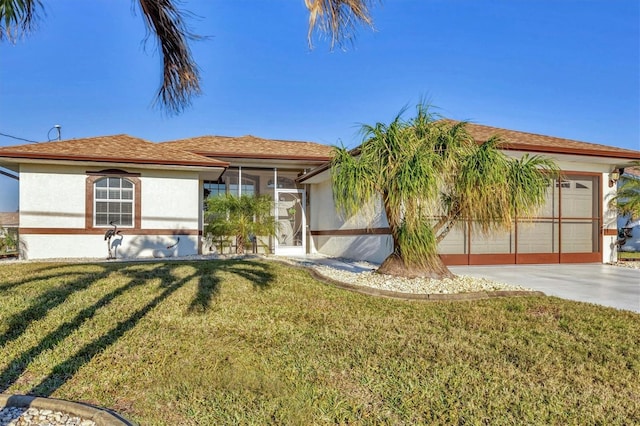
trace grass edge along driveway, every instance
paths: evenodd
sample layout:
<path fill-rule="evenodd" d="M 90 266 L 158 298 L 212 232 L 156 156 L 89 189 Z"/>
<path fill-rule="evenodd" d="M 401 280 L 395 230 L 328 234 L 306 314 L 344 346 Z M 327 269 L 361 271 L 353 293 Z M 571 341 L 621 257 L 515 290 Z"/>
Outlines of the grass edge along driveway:
<path fill-rule="evenodd" d="M 30 394 L 87 402 L 116 410 L 139 424 L 417 424 L 485 423 L 498 424 L 627 424 L 640 423 L 640 314 L 548 297 L 507 298 L 464 302 L 410 302 L 371 297 L 334 288 L 313 280 L 307 272 L 281 264 L 252 260 L 74 264 L 53 263 L 19 263 L 0 265 L 0 392 Z"/>

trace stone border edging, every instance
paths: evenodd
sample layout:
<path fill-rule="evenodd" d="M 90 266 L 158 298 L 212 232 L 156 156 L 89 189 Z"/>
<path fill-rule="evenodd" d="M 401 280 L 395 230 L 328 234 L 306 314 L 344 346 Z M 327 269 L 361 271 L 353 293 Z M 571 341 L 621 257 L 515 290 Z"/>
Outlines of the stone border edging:
<path fill-rule="evenodd" d="M 45 409 L 53 411 L 57 411 L 84 419 L 94 421 L 97 426 L 135 426 L 135 424 L 125 419 L 119 415 L 110 411 L 87 404 L 57 399 L 22 395 L 0 394 L 0 409 L 7 407 Z"/>
<path fill-rule="evenodd" d="M 350 284 L 339 281 L 325 276 L 320 273 L 311 267 L 292 264 L 284 261 L 273 259 L 274 261 L 282 263 L 292 267 L 306 270 L 314 278 L 320 281 L 339 288 L 371 296 L 381 297 L 409 301 L 451 301 L 478 300 L 503 297 L 542 296 L 546 296 L 546 294 L 540 291 L 514 290 L 504 290 L 473 292 L 443 294 L 445 293 L 422 294 L 416 293 L 403 293 Z"/>

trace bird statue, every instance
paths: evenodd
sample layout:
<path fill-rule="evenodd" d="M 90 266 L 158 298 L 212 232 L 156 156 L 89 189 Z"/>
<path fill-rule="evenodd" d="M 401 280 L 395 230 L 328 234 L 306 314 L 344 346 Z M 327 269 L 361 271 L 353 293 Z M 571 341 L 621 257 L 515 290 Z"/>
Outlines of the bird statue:
<path fill-rule="evenodd" d="M 166 247 L 168 249 L 172 249 L 176 247 L 179 243 L 180 241 L 180 237 L 177 237 L 177 241 L 173 244 Z"/>
<path fill-rule="evenodd" d="M 107 259 L 111 259 L 113 258 L 111 248 L 111 239 L 119 232 L 121 232 L 117 230 L 117 225 L 112 222 L 114 221 L 110 221 L 109 224 L 115 228 L 106 231 L 104 236 L 104 240 L 107 241 L 108 249 L 108 255 Z"/>

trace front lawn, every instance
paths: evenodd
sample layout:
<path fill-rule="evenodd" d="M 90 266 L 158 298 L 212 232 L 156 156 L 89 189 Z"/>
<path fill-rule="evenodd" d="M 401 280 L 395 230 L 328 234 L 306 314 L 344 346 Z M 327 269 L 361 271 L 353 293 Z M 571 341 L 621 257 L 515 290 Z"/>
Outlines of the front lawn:
<path fill-rule="evenodd" d="M 0 392 L 25 393 L 87 402 L 116 410 L 142 425 L 251 424 L 636 424 L 640 422 L 640 314 L 547 297 L 510 298 L 464 302 L 408 302 L 372 297 L 337 289 L 313 280 L 306 272 L 280 264 L 253 260 L 76 264 L 26 263 L 0 264 Z"/>

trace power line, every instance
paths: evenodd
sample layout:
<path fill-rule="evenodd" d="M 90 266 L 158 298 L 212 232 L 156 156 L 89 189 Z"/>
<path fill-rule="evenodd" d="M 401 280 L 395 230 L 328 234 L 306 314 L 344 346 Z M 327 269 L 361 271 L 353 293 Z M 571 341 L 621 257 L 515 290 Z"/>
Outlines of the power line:
<path fill-rule="evenodd" d="M 39 142 L 35 141 L 18 137 L 2 133 L 0 133 L 0 136 L 3 136 L 18 140 L 24 141 L 32 143 L 37 143 Z"/>
<path fill-rule="evenodd" d="M 0 175 L 4 175 L 13 179 L 18 180 L 19 180 L 19 176 L 11 174 L 11 173 L 6 172 L 2 170 L 0 170 Z"/>

